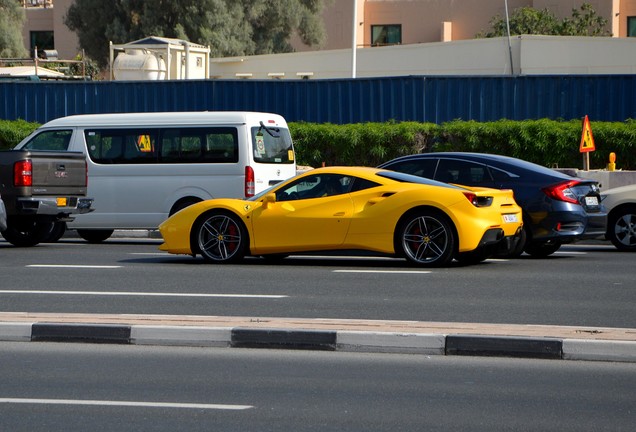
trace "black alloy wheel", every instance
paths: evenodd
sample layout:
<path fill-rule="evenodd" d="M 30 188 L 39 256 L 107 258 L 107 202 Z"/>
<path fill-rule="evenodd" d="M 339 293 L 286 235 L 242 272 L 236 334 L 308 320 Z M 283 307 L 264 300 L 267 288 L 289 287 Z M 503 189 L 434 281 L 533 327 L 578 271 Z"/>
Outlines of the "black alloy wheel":
<path fill-rule="evenodd" d="M 440 212 L 432 210 L 419 210 L 406 214 L 398 225 L 396 243 L 396 250 L 411 263 L 419 266 L 428 267 L 444 266 L 452 262 L 457 241 L 456 235 L 449 218 Z"/>
<path fill-rule="evenodd" d="M 203 215 L 194 226 L 193 232 L 196 248 L 207 262 L 230 263 L 239 261 L 244 257 L 247 246 L 247 232 L 242 222 L 238 217 L 232 214 L 224 212 L 211 212 Z"/>

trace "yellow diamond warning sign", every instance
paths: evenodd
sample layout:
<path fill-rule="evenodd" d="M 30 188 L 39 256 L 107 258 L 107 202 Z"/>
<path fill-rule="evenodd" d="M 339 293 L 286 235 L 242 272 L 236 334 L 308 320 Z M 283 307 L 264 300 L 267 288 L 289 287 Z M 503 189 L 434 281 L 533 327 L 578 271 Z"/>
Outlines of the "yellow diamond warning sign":
<path fill-rule="evenodd" d="M 583 121 L 582 135 L 580 143 L 580 152 L 583 153 L 595 151 L 595 145 L 590 123 L 588 116 L 586 115 Z"/>

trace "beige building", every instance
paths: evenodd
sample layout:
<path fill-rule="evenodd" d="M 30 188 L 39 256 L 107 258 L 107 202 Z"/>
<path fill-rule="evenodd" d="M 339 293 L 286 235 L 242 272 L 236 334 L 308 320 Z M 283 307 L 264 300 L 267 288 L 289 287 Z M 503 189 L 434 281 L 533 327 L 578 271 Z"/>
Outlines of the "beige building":
<path fill-rule="evenodd" d="M 489 30 L 490 20 L 496 15 L 505 16 L 505 0 L 334 0 L 324 13 L 324 20 L 328 36 L 326 44 L 321 50 L 344 56 L 340 50 L 349 50 L 348 58 L 352 56 L 351 47 L 355 44 L 359 54 L 363 59 L 368 50 L 386 50 L 386 45 L 415 46 L 430 45 L 434 50 L 431 55 L 444 55 L 437 43 L 472 40 L 478 32 Z M 40 49 L 57 49 L 60 59 L 71 59 L 79 53 L 77 36 L 65 26 L 63 21 L 67 10 L 74 0 L 18 0 L 26 8 L 27 20 L 23 33 L 26 48 L 32 50 L 36 45 Z M 596 12 L 608 20 L 608 29 L 616 39 L 636 36 L 636 0 L 588 0 Z M 507 0 L 509 12 L 520 7 L 529 6 L 539 9 L 547 8 L 560 17 L 570 16 L 573 9 L 581 7 L 585 0 Z M 251 72 L 241 72 L 240 62 L 245 66 L 245 58 L 213 59 L 209 74 L 213 77 L 236 77 L 243 73 L 247 78 Z M 303 61 L 296 60 L 296 66 L 287 73 L 274 70 L 270 67 L 259 69 L 259 73 L 266 78 L 283 78 L 312 77 L 309 70 L 303 70 Z M 512 59 L 505 71 L 506 65 L 496 65 L 493 69 L 508 73 L 515 70 L 515 63 L 521 68 L 520 59 Z M 316 51 L 295 39 L 293 44 L 299 52 Z M 354 15 L 356 28 L 355 39 L 353 34 Z M 413 52 L 401 51 L 406 55 L 414 56 Z M 462 55 L 463 51 L 455 51 L 453 55 Z M 339 73 L 324 77 L 343 76 Z M 451 65 L 442 70 L 454 70 Z M 416 64 L 415 71 L 423 72 Z M 323 57 L 323 61 L 329 61 L 331 57 Z M 112 41 L 117 44 L 130 41 Z M 486 73 L 493 73 L 491 66 Z M 259 59 L 266 56 L 252 56 Z M 219 73 L 220 68 L 226 72 Z M 475 44 L 472 49 L 479 48 Z"/>

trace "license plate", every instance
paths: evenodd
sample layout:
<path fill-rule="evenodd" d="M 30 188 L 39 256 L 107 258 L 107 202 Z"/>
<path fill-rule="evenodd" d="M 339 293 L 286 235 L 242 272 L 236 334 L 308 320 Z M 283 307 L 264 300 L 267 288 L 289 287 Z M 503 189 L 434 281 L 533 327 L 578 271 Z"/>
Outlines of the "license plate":
<path fill-rule="evenodd" d="M 60 207 L 66 207 L 67 205 L 67 198 L 65 197 L 58 197 L 57 199 L 56 197 L 57 206 Z"/>
<path fill-rule="evenodd" d="M 586 205 L 589 206 L 598 206 L 598 198 L 595 196 L 586 196 L 585 199 Z"/>
<path fill-rule="evenodd" d="M 504 222 L 509 223 L 514 223 L 518 222 L 518 215 L 516 214 L 504 214 L 503 217 Z"/>

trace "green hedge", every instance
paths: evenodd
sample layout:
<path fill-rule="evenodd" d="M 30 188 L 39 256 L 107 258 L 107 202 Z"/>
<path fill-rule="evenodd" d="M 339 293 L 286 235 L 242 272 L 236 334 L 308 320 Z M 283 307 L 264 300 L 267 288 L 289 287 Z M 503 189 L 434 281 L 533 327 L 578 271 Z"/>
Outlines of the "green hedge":
<path fill-rule="evenodd" d="M 295 142 L 298 164 L 316 167 L 324 165 L 359 165 L 374 166 L 398 156 L 421 152 L 454 151 L 495 153 L 520 158 L 550 167 L 583 168 L 583 156 L 579 151 L 583 123 L 579 120 L 563 121 L 541 119 L 521 121 L 502 120 L 493 122 L 453 121 L 440 125 L 429 123 L 405 122 L 370 123 L 346 125 L 295 123 L 290 123 L 290 129 Z M 596 150 L 590 153 L 590 169 L 605 169 L 611 151 L 617 154 L 617 169 L 636 169 L 636 121 L 629 120 L 625 122 L 591 122 Z"/>
<path fill-rule="evenodd" d="M 293 122 L 289 124 L 297 153 L 297 161 L 299 165 L 318 167 L 322 165 L 351 165 L 376 166 L 383 162 L 399 156 L 422 152 L 447 151 L 465 151 L 494 153 L 516 157 L 550 167 L 582 168 L 583 155 L 578 151 L 582 132 L 581 120 L 561 121 L 541 119 L 521 121 L 502 120 L 493 122 L 454 121 L 441 124 L 412 122 L 363 123 L 342 125 Z M 617 169 L 636 170 L 636 121 L 628 120 L 624 122 L 591 122 L 596 151 L 590 153 L 590 169 L 605 169 L 611 151 L 617 154 Z M 0 121 L 0 149 L 10 149 L 40 125 L 21 120 L 15 121 Z"/>
<path fill-rule="evenodd" d="M 11 149 L 34 130 L 39 127 L 39 123 L 31 123 L 23 120 L 13 121 L 0 120 L 0 150 Z"/>

